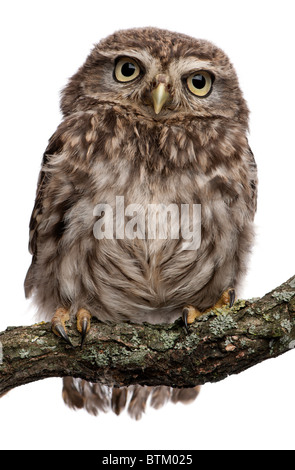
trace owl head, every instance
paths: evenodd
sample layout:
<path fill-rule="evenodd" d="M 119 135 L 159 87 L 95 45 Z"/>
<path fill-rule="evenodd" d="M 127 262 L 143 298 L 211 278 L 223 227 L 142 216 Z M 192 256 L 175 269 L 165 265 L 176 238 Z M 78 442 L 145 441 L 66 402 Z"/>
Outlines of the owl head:
<path fill-rule="evenodd" d="M 196 39 L 185 35 L 155 28 L 139 28 L 120 31 L 108 37 L 95 46 L 83 65 L 71 79 L 62 94 L 61 109 L 65 116 L 78 111 L 92 110 L 101 105 L 113 107 L 125 114 L 131 114 L 137 119 L 150 120 L 157 123 L 182 119 L 213 118 L 223 118 L 237 121 L 247 126 L 248 110 L 240 89 L 237 76 L 231 63 L 223 51 L 208 41 Z"/>

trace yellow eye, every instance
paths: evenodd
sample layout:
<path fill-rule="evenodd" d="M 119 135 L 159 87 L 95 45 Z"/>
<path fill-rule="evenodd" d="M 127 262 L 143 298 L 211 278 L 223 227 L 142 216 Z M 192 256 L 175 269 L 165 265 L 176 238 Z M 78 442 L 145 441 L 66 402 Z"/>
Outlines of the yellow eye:
<path fill-rule="evenodd" d="M 115 75 L 116 79 L 120 82 L 128 82 L 133 80 L 138 77 L 141 71 L 139 66 L 138 65 L 133 59 L 127 58 L 121 58 L 116 65 L 115 70 Z"/>
<path fill-rule="evenodd" d="M 196 72 L 187 78 L 187 84 L 190 91 L 195 95 L 202 97 L 204 97 L 208 95 L 212 87 L 212 80 L 211 76 L 208 72 L 204 71 L 198 71 L 200 72 Z"/>

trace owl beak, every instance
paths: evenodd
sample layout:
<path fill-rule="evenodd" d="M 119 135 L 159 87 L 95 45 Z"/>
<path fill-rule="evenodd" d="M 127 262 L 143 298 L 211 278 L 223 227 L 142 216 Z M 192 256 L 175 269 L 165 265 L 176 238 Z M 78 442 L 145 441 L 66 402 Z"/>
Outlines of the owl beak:
<path fill-rule="evenodd" d="M 165 83 L 161 82 L 153 89 L 151 93 L 153 104 L 154 110 L 157 115 L 159 114 L 162 109 L 164 105 L 170 97 L 170 94 L 167 89 L 167 85 Z"/>

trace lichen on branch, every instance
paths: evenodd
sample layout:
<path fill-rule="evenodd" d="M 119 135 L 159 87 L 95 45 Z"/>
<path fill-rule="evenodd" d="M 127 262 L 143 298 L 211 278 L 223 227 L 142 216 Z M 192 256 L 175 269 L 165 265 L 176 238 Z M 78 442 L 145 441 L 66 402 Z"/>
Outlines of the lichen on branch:
<path fill-rule="evenodd" d="M 238 300 L 232 309 L 226 308 L 213 310 L 199 318 L 191 327 L 187 335 L 181 319 L 172 324 L 151 325 L 147 324 L 136 325 L 128 323 L 116 324 L 104 324 L 92 318 L 92 326 L 82 349 L 80 347 L 80 335 L 72 322 L 67 323 L 67 330 L 74 347 L 71 347 L 52 333 L 50 323 L 41 323 L 25 327 L 10 327 L 0 334 L 1 355 L 0 359 L 0 395 L 17 386 L 50 377 L 62 377 L 66 376 L 79 377 L 90 381 L 119 386 L 136 384 L 153 386 L 164 385 L 175 387 L 191 387 L 221 380 L 230 375 L 238 373 L 262 361 L 282 354 L 295 347 L 295 276 L 260 299 Z"/>

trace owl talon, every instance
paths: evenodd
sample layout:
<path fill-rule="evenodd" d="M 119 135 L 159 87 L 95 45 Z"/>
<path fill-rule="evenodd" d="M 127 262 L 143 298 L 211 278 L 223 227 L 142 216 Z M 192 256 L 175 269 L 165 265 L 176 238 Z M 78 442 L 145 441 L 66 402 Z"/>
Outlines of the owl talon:
<path fill-rule="evenodd" d="M 73 347 L 73 345 L 70 340 L 63 325 L 59 324 L 57 325 L 55 325 L 55 330 L 67 343 L 68 344 Z"/>
<path fill-rule="evenodd" d="M 88 323 L 87 319 L 84 319 L 82 323 L 82 331 L 81 333 L 82 337 L 81 341 L 81 345 L 80 345 L 82 349 L 87 333 L 88 329 Z"/>
<path fill-rule="evenodd" d="M 189 311 L 188 308 L 184 308 L 182 312 L 182 317 L 184 322 L 185 328 L 187 334 L 189 333 L 188 326 L 188 315 Z"/>
<path fill-rule="evenodd" d="M 213 307 L 208 309 L 203 312 L 200 311 L 194 307 L 189 305 L 184 307 L 182 313 L 182 318 L 184 322 L 186 333 L 189 333 L 188 325 L 194 322 L 196 318 L 197 318 L 215 308 L 221 308 L 227 305 L 231 308 L 235 301 L 235 288 L 229 288 L 228 290 L 224 291 L 217 303 Z"/>
<path fill-rule="evenodd" d="M 229 294 L 230 300 L 229 305 L 231 309 L 233 305 L 234 305 L 235 299 L 235 289 L 231 288 L 233 289 L 229 289 Z"/>
<path fill-rule="evenodd" d="M 69 313 L 66 309 L 62 308 L 58 308 L 60 309 L 57 309 L 51 321 L 52 329 L 53 333 L 58 336 L 63 338 L 72 348 L 73 346 L 67 334 L 65 326 L 65 322 L 69 320 L 70 316 L 69 317 Z"/>
<path fill-rule="evenodd" d="M 234 288 L 230 288 L 223 292 L 223 293 L 218 301 L 213 308 L 221 308 L 227 305 L 229 305 L 230 309 L 232 307 L 235 301 L 235 290 Z"/>
<path fill-rule="evenodd" d="M 80 332 L 82 337 L 81 342 L 81 348 L 82 348 L 86 337 L 88 332 L 89 332 L 91 324 L 91 315 L 87 310 L 82 308 L 78 311 L 77 316 L 77 328 L 79 332 Z"/>
<path fill-rule="evenodd" d="M 196 318 L 200 317 L 202 314 L 199 310 L 191 306 L 185 306 L 183 309 L 182 313 L 182 317 L 185 325 L 185 329 L 188 334 L 189 332 L 188 325 L 193 323 L 194 322 Z"/>

